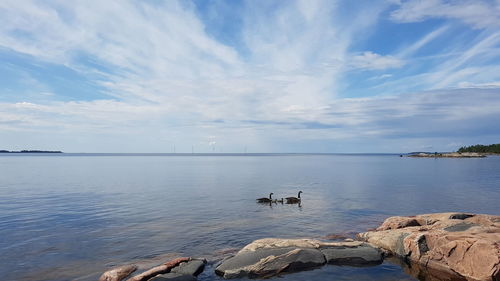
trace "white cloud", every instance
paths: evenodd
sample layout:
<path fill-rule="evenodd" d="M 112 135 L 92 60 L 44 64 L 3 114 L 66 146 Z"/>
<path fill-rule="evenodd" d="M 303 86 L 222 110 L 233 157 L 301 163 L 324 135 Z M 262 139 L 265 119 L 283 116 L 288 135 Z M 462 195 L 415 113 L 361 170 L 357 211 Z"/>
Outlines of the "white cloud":
<path fill-rule="evenodd" d="M 475 83 L 465 82 L 460 82 L 458 85 L 458 87 L 463 88 L 500 88 L 500 81 L 495 81 L 497 82 L 479 83 L 480 84 Z"/>
<path fill-rule="evenodd" d="M 480 0 L 471 1 L 463 0 L 454 0 L 450 1 L 436 0 L 408 0 L 401 3 L 399 8 L 391 13 L 391 18 L 396 21 L 401 22 L 417 22 L 425 20 L 429 18 L 439 18 L 456 19 L 468 24 L 476 28 L 494 28 L 500 26 L 500 2 L 496 1 Z"/>
<path fill-rule="evenodd" d="M 363 53 L 359 55 L 353 56 L 351 59 L 350 65 L 354 68 L 372 70 L 380 70 L 392 68 L 398 68 L 404 65 L 405 62 L 393 56 L 388 55 L 384 56 L 369 51 Z"/>
<path fill-rule="evenodd" d="M 370 78 L 369 80 L 379 80 L 391 78 L 394 75 L 390 74 L 384 74 L 376 76 Z"/>

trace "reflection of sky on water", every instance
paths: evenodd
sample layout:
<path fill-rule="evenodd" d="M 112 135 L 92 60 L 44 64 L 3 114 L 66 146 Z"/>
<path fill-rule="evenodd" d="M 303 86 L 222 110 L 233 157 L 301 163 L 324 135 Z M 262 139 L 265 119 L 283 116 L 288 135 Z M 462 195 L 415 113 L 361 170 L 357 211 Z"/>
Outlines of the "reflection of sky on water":
<path fill-rule="evenodd" d="M 0 275 L 23 280 L 38 280 L 41 275 L 56 281 L 100 272 L 105 266 L 133 260 L 138 260 L 168 253 L 181 253 L 189 255 L 208 255 L 220 249 L 239 247 L 256 239 L 266 237 L 320 237 L 332 233 L 359 232 L 378 225 L 386 216 L 459 210 L 482 213 L 498 214 L 499 183 L 500 157 L 481 159 L 415 159 L 390 156 L 318 156 L 223 157 L 170 157 L 122 156 L 118 157 L 6 156 L 0 157 L 0 238 Z M 301 208 L 297 205 L 278 204 L 268 205 L 256 204 L 254 199 L 274 192 L 274 198 L 297 196 L 297 190 L 303 190 Z"/>

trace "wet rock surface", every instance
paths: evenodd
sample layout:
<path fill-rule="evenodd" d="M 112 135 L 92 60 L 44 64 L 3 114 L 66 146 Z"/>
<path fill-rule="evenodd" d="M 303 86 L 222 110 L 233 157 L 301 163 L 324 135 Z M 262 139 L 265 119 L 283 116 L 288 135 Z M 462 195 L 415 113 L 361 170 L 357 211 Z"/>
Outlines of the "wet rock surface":
<path fill-rule="evenodd" d="M 353 247 L 340 246 L 336 247 L 329 247 L 321 249 L 320 250 L 324 255 L 326 259 L 327 263 L 331 264 L 346 265 L 358 266 L 375 265 L 379 264 L 383 262 L 383 253 L 378 249 L 366 244 L 361 245 Z"/>
<path fill-rule="evenodd" d="M 327 263 L 349 265 L 368 265 L 381 263 L 383 259 L 382 253 L 378 250 L 365 243 L 357 241 L 349 242 L 325 242 L 309 239 L 275 239 L 269 238 L 257 240 L 246 246 L 234 256 L 222 262 L 216 269 L 216 273 L 226 278 L 236 278 L 246 276 L 252 278 L 266 278 L 284 273 L 288 273 L 317 268 Z"/>
<path fill-rule="evenodd" d="M 188 275 L 196 276 L 200 274 L 203 270 L 205 266 L 206 262 L 206 260 L 202 259 L 193 259 L 186 263 L 182 263 L 178 266 L 173 268 L 171 271 L 173 273 Z"/>
<path fill-rule="evenodd" d="M 473 280 L 500 280 L 500 216 L 465 214 L 467 213 L 439 213 L 406 217 L 390 217 L 376 230 L 359 234 L 359 237 L 365 241 L 419 264 L 423 267 L 428 269 L 454 272 Z"/>
<path fill-rule="evenodd" d="M 413 277 L 418 280 L 423 281 L 467 281 L 466 278 L 450 270 L 438 270 L 431 268 L 425 266 L 418 263 L 409 263 L 403 259 L 396 257 L 392 256 L 385 259 L 388 263 L 393 264 L 400 266 L 405 273 Z"/>
<path fill-rule="evenodd" d="M 158 281 L 162 280 L 177 281 L 184 281 L 197 280 L 196 276 L 198 276 L 203 270 L 207 261 L 203 259 L 193 259 L 187 262 L 184 262 L 175 267 L 171 269 L 170 273 L 165 274 L 156 276 L 152 280 Z"/>
<path fill-rule="evenodd" d="M 157 276 L 149 280 L 154 281 L 193 281 L 197 280 L 197 278 L 191 275 L 180 274 L 176 273 L 167 273 L 169 274 L 161 275 Z"/>

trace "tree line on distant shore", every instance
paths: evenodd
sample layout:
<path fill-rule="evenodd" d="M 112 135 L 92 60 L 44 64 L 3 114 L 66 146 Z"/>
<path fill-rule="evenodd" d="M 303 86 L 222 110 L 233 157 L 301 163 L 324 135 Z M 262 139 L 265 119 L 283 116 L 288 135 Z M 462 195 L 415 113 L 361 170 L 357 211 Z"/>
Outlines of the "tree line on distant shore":
<path fill-rule="evenodd" d="M 482 145 L 481 145 L 477 144 L 479 145 L 465 146 L 460 148 L 457 152 L 461 153 L 468 152 L 487 153 L 499 153 L 500 155 L 500 144 Z"/>

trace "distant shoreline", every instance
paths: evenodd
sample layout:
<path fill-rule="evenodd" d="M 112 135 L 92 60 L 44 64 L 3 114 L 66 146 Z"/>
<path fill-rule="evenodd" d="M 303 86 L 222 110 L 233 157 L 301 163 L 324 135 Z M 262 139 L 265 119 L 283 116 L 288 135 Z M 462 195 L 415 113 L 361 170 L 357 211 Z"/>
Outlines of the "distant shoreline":
<path fill-rule="evenodd" d="M 61 153 L 66 155 L 70 155 L 107 156 L 298 156 L 307 155 L 330 156 L 332 155 L 347 156 L 351 155 L 356 156 L 366 155 L 371 156 L 397 156 L 401 154 L 396 152 L 392 153 L 328 153 L 306 152 L 285 152 L 273 153 L 263 152 L 247 153 L 227 152 L 223 153 L 213 152 L 202 152 L 198 153 L 186 152 L 178 152 L 174 153 L 170 152 L 104 152 L 64 152 L 52 151 L 54 152 L 42 151 L 35 152 L 27 151 L 16 151 L 8 152 L 4 150 L 0 150 L 0 153 L 4 152 L 17 154 L 22 153 Z"/>
<path fill-rule="evenodd" d="M 424 158 L 484 158 L 488 155 L 494 155 L 496 154 L 490 153 L 486 153 L 466 152 L 460 153 L 460 152 L 434 153 L 429 153 L 422 152 L 418 153 L 411 153 L 407 155 L 407 157 Z"/>
<path fill-rule="evenodd" d="M 16 151 L 0 150 L 0 153 L 64 153 L 61 151 L 53 151 L 35 150 L 26 150 Z"/>
<path fill-rule="evenodd" d="M 489 156 L 500 156 L 498 153 L 475 153 L 467 152 L 463 153 L 453 152 L 421 152 L 399 153 L 111 153 L 79 152 L 71 152 L 36 150 L 26 150 L 16 151 L 0 150 L 0 155 L 12 155 L 47 154 L 71 156 L 249 156 L 253 157 L 266 156 L 393 156 L 419 158 L 483 158 Z"/>

